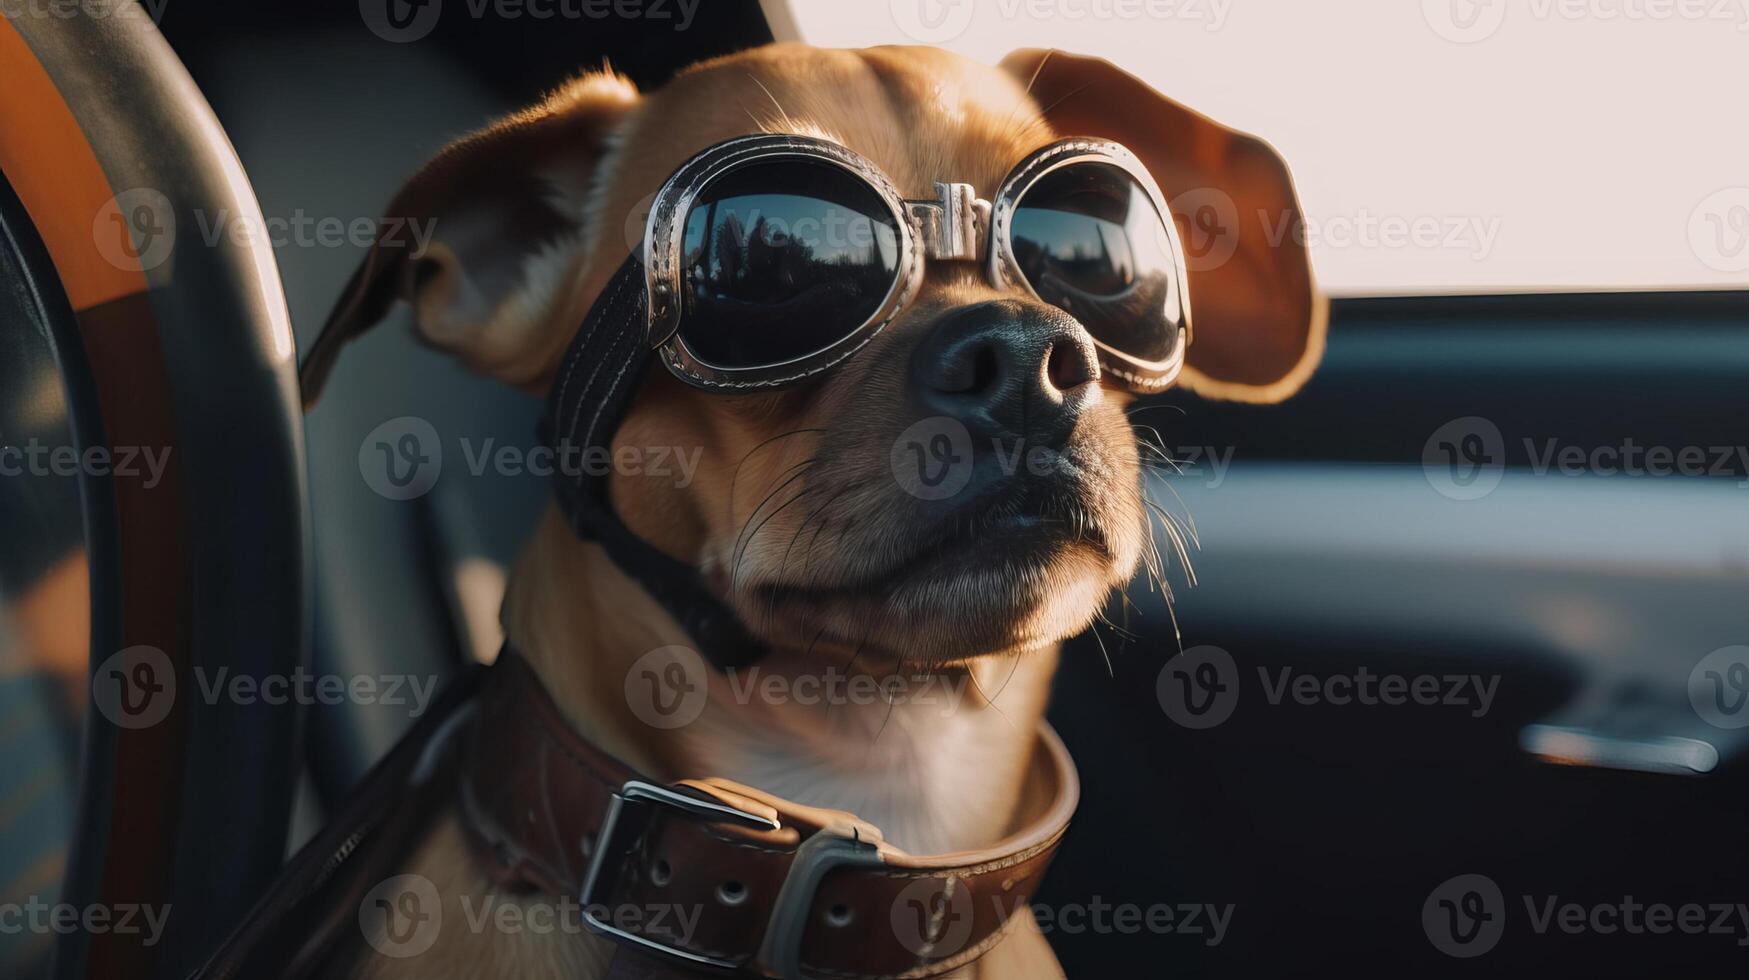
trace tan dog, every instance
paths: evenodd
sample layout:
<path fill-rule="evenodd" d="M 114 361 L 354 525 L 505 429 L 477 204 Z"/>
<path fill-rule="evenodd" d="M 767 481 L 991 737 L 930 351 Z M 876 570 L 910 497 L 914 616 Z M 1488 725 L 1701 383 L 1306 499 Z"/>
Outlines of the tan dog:
<path fill-rule="evenodd" d="M 692 641 L 595 545 L 581 542 L 552 510 L 514 572 L 502 614 L 505 630 L 581 735 L 656 779 L 723 777 L 806 804 L 855 812 L 900 849 L 934 853 L 982 847 L 1012 829 L 1060 641 L 1089 627 L 1111 592 L 1130 580 L 1150 543 L 1138 449 L 1121 388 L 1092 382 L 1059 446 L 1087 476 L 1053 493 L 1047 533 L 949 537 L 923 523 L 888 469 L 893 441 L 920 416 L 906 396 L 912 355 L 953 311 L 1002 299 L 1019 316 L 1039 301 L 996 289 L 969 269 L 932 268 L 914 303 L 862 351 L 817 381 L 767 394 L 707 394 L 652 369 L 613 441 L 614 448 L 703 447 L 695 480 L 681 487 L 671 478 L 615 472 L 611 500 L 621 519 L 643 539 L 696 567 L 769 651 L 758 671 L 790 681 L 848 665 L 881 679 L 929 672 L 964 691 L 959 703 L 803 704 L 738 694 L 733 679 L 713 673 L 701 716 L 667 731 L 644 724 L 625 696 L 628 673 L 647 651 Z M 1297 236 L 1271 241 L 1268 229 L 1297 226 L 1298 210 L 1284 166 L 1264 144 L 1214 125 L 1099 60 L 1021 51 L 996 69 L 924 47 L 834 51 L 780 44 L 701 64 L 650 94 L 607 72 L 582 76 L 541 105 L 449 147 L 401 192 L 390 213 L 435 221 L 436 240 L 420 255 L 378 247 L 328 331 L 340 341 L 368 327 L 398 295 L 412 302 L 420 337 L 483 372 L 533 392 L 547 392 L 572 334 L 641 233 L 640 209 L 668 176 L 699 149 L 748 132 L 792 133 L 832 140 L 875 162 L 906 198 L 928 198 L 935 180 L 966 182 L 985 195 L 1024 155 L 1063 134 L 1120 141 L 1140 158 L 1168 197 L 1200 210 L 1186 220 L 1195 333 L 1181 382 L 1206 396 L 1267 402 L 1287 396 L 1306 378 L 1322 350 L 1323 313 Z M 605 976 L 613 944 L 593 936 L 446 928 L 432 950 L 406 961 L 365 953 L 359 977 Z M 444 817 L 408 867 L 435 883 L 451 916 L 464 895 L 478 909 L 494 891 L 454 818 Z M 1017 928 L 960 976 L 1060 976 L 1037 930 Z M 339 344 L 325 337 L 305 374 L 312 398 Z M 1072 324 L 1055 341 L 1058 358 L 1087 340 Z M 551 897 L 497 895 L 501 903 L 551 902 Z"/>

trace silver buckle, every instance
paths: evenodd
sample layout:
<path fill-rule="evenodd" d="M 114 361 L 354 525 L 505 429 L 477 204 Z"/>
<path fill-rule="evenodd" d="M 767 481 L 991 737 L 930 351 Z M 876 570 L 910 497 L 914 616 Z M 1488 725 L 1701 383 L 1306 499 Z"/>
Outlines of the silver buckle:
<path fill-rule="evenodd" d="M 711 822 L 733 823 L 765 830 L 779 830 L 777 821 L 716 802 L 684 794 L 668 788 L 636 780 L 626 782 L 613 797 L 599 833 L 579 897 L 583 922 L 594 932 L 630 942 L 647 950 L 677 958 L 690 963 L 730 970 L 738 968 L 738 963 L 664 944 L 624 930 L 593 914 L 598 892 L 612 889 L 607 870 L 609 861 L 622 859 L 647 829 L 650 811 L 654 805 L 668 806 L 695 818 Z"/>
<path fill-rule="evenodd" d="M 642 949 L 698 965 L 727 970 L 740 969 L 740 963 L 665 944 L 626 931 L 592 913 L 599 894 L 612 890 L 609 862 L 620 861 L 646 832 L 652 806 L 667 806 L 702 821 L 733 823 L 767 831 L 779 829 L 779 822 L 740 809 L 633 779 L 615 793 L 603 822 L 579 897 L 583 923 L 596 933 L 635 944 Z M 800 978 L 800 947 L 815 894 L 826 873 L 838 867 L 880 865 L 882 861 L 875 843 L 822 831 L 809 838 L 798 848 L 774 905 L 758 957 L 783 978 Z"/>

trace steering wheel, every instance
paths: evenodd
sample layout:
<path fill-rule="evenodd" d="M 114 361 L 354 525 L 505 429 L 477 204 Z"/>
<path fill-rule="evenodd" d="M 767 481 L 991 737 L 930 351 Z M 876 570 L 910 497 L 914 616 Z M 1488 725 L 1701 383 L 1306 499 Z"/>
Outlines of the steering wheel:
<path fill-rule="evenodd" d="M 56 978 L 183 977 L 220 941 L 280 868 L 298 766 L 299 708 L 214 694 L 212 678 L 292 676 L 306 657 L 309 582 L 303 444 L 292 335 L 274 259 L 265 242 L 205 233 L 222 220 L 260 223 L 260 210 L 226 138 L 194 83 L 144 12 L 132 3 L 70 14 L 0 17 L 0 445 L 68 443 L 80 463 L 61 483 L 14 452 L 11 476 L 0 476 L 7 537 L 30 547 L 0 549 L 0 598 L 13 613 L 57 589 L 71 600 L 43 619 L 45 635 L 77 645 L 88 625 L 87 657 L 73 663 L 72 714 L 83 714 L 76 809 L 60 902 L 81 910 L 101 909 L 111 927 L 76 930 L 56 938 Z M 113 928 L 128 909 L 168 911 L 161 936 Z"/>

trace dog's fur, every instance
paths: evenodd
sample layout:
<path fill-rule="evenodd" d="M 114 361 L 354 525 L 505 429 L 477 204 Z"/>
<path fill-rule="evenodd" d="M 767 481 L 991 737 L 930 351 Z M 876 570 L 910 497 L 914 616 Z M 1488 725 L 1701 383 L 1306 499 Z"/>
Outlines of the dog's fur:
<path fill-rule="evenodd" d="M 927 670 L 966 690 L 962 704 L 775 704 L 736 696 L 727 678 L 714 675 L 704 715 L 674 731 L 644 726 L 625 700 L 625 676 L 641 654 L 691 640 L 595 546 L 578 540 L 551 509 L 513 573 L 502 616 L 506 632 L 583 735 L 657 779 L 722 776 L 808 804 L 853 811 L 913 853 L 987 846 L 1012 828 L 1060 640 L 1087 628 L 1112 590 L 1130 579 L 1148 542 L 1138 450 L 1119 387 L 1101 386 L 1063 449 L 1081 474 L 1055 517 L 1077 532 L 1026 542 L 957 540 L 938 550 L 889 472 L 889 447 L 917 415 L 903 409 L 908 355 L 947 311 L 1002 296 L 966 264 L 933 268 L 916 301 L 870 346 L 818 381 L 758 396 L 702 393 L 654 368 L 614 440 L 614 448 L 703 447 L 692 482 L 615 472 L 610 495 L 624 522 L 658 548 L 695 564 L 771 652 L 757 670 L 792 677 L 847 665 L 879 677 Z M 649 196 L 692 153 L 728 138 L 760 131 L 824 136 L 873 160 L 907 198 L 930 197 L 934 180 L 968 182 L 985 196 L 1020 158 L 1059 135 L 1099 135 L 1131 145 L 1170 195 L 1218 186 L 1238 207 L 1298 216 L 1284 170 L 1268 148 L 1177 107 L 1101 61 L 1023 52 L 998 69 L 922 47 L 835 51 L 780 44 L 701 64 L 648 95 L 607 71 L 583 76 L 541 105 L 449 148 L 406 187 L 390 213 L 436 220 L 436 240 L 420 255 L 380 244 L 330 327 L 341 338 L 368 327 L 396 292 L 412 302 L 422 339 L 509 383 L 544 394 L 575 328 L 639 235 Z M 1322 324 L 1301 248 L 1243 240 L 1233 260 L 1192 274 L 1196 337 L 1183 383 L 1217 397 L 1276 400 L 1301 383 L 1320 350 Z M 364 954 L 359 977 L 600 976 L 611 949 L 593 936 L 443 929 L 433 950 L 409 961 Z M 466 895 L 477 910 L 493 890 L 446 814 L 406 868 L 435 881 L 450 917 Z M 964 975 L 1012 977 L 1061 975 L 1037 931 L 1019 927 Z"/>

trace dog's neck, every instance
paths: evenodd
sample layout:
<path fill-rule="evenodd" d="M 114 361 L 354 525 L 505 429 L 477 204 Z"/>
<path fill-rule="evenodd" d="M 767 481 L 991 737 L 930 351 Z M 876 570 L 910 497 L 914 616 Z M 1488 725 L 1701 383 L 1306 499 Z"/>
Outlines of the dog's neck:
<path fill-rule="evenodd" d="M 575 539 L 555 510 L 551 509 L 512 577 L 503 612 L 508 641 L 526 657 L 581 735 L 655 779 L 725 777 L 808 805 L 846 810 L 883 829 L 888 840 L 915 853 L 943 852 L 990 844 L 1010 829 L 1057 657 L 1054 648 L 921 678 L 908 670 L 883 678 L 877 668 L 779 652 L 746 669 L 701 671 L 708 695 L 695 719 L 673 728 L 657 728 L 644 720 L 639 658 L 660 647 L 693 645 L 657 604 L 607 559 L 598 546 Z"/>

